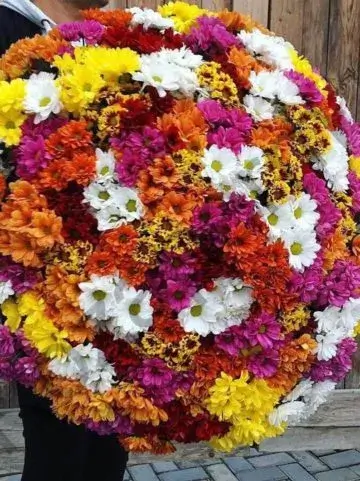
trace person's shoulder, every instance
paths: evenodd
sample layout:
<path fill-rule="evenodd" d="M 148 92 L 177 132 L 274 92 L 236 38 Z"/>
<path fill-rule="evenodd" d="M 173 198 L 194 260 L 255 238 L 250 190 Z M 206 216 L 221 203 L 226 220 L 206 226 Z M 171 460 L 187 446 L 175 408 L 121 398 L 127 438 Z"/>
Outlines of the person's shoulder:
<path fill-rule="evenodd" d="M 23 16 L 16 12 L 0 5 L 0 56 L 15 42 L 23 38 L 32 37 L 38 33 L 40 33 L 40 28 Z"/>

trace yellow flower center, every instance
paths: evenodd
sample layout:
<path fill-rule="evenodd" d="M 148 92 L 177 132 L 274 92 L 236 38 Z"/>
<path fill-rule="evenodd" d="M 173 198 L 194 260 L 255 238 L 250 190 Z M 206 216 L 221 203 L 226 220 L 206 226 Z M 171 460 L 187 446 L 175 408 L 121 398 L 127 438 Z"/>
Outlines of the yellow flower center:
<path fill-rule="evenodd" d="M 100 193 L 99 191 L 98 198 L 102 199 L 100 200 L 105 200 L 105 201 L 109 199 L 110 198 L 110 194 L 109 193 L 105 191 L 101 191 Z"/>
<path fill-rule="evenodd" d="M 100 172 L 101 175 L 105 175 L 109 173 L 110 171 L 109 167 L 107 166 L 106 166 L 102 168 Z"/>
<path fill-rule="evenodd" d="M 247 160 L 246 162 L 245 160 L 244 166 L 246 170 L 252 170 L 254 168 L 254 164 L 251 160 Z"/>
<path fill-rule="evenodd" d="M 96 301 L 103 301 L 106 297 L 107 293 L 101 290 L 97 290 L 93 292 L 93 296 Z"/>
<path fill-rule="evenodd" d="M 128 201 L 126 205 L 126 210 L 127 208 L 128 212 L 136 212 L 137 208 L 136 210 L 136 201 L 133 199 L 132 199 Z"/>
<path fill-rule="evenodd" d="M 40 101 L 40 107 L 45 107 L 49 105 L 51 101 L 51 98 L 49 97 L 43 97 Z"/>
<path fill-rule="evenodd" d="M 155 75 L 154 77 L 153 75 L 153 80 L 156 82 L 161 83 L 162 81 L 162 77 Z"/>
<path fill-rule="evenodd" d="M 294 215 L 296 219 L 298 219 L 302 217 L 303 213 L 302 209 L 299 206 L 296 210 L 295 208 Z"/>
<path fill-rule="evenodd" d="M 294 242 L 291 246 L 290 250 L 293 255 L 299 255 L 303 252 L 303 248 L 301 244 L 297 242 Z"/>
<path fill-rule="evenodd" d="M 214 160 L 211 165 L 211 168 L 216 172 L 220 172 L 222 168 L 222 163 L 220 161 L 216 160 Z"/>
<path fill-rule="evenodd" d="M 271 226 L 275 226 L 278 222 L 279 219 L 277 215 L 273 213 L 268 216 L 268 221 Z"/>
<path fill-rule="evenodd" d="M 193 317 L 197 317 L 201 316 L 203 309 L 201 305 L 196 305 L 191 308 L 191 314 Z"/>
<path fill-rule="evenodd" d="M 136 303 L 138 304 L 134 304 L 130 305 L 129 310 L 129 311 L 131 315 L 136 316 L 140 314 L 141 308 L 140 304 Z"/>

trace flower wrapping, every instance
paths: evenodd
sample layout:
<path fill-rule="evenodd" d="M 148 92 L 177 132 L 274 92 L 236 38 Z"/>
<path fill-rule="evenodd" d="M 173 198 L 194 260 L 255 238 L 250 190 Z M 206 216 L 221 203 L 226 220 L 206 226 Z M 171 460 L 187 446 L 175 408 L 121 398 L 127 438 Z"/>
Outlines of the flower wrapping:
<path fill-rule="evenodd" d="M 312 414 L 350 369 L 360 317 L 360 252 L 356 221 L 360 208 L 360 128 L 330 84 L 288 42 L 237 12 L 212 12 L 180 2 L 168 3 L 156 11 L 134 7 L 127 10 L 84 12 L 84 21 L 61 25 L 46 36 L 23 40 L 12 46 L 0 61 L 0 145 L 1 149 L 0 274 L 0 299 L 3 324 L 0 328 L 0 378 L 19 381 L 50 400 L 56 415 L 102 434 L 116 434 L 127 450 L 167 453 L 175 449 L 172 443 L 208 441 L 218 450 L 230 451 L 239 445 L 250 445 L 283 433 L 286 427 Z"/>

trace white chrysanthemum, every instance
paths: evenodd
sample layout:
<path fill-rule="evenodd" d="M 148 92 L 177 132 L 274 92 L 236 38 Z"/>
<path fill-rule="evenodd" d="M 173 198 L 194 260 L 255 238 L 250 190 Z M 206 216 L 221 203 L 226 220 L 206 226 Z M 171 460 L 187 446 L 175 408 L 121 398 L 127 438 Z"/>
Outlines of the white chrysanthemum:
<path fill-rule="evenodd" d="M 340 308 L 335 306 L 328 306 L 325 310 L 321 311 L 314 311 L 314 319 L 317 323 L 316 331 L 319 333 L 328 333 L 338 329 L 341 317 Z"/>
<path fill-rule="evenodd" d="M 174 22 L 170 19 L 164 18 L 157 12 L 151 9 L 147 8 L 142 9 L 138 7 L 134 7 L 127 9 L 133 16 L 131 20 L 131 25 L 135 26 L 139 25 L 143 25 L 144 29 L 147 30 L 150 28 L 158 29 L 158 30 L 162 31 L 166 29 L 174 27 Z"/>
<path fill-rule="evenodd" d="M 288 220 L 288 216 L 284 215 L 284 211 L 279 211 L 279 206 L 270 205 L 266 207 L 257 202 L 256 207 L 257 211 L 269 228 L 269 240 L 275 241 L 282 236 L 282 233 L 291 230 Z"/>
<path fill-rule="evenodd" d="M 281 37 L 264 34 L 259 29 L 254 29 L 250 32 L 243 30 L 238 34 L 238 36 L 245 47 L 250 53 L 271 66 L 284 70 L 289 70 L 293 69 L 293 64 L 291 58 L 291 53 L 295 48 Z"/>
<path fill-rule="evenodd" d="M 208 177 L 215 186 L 219 186 L 222 184 L 231 186 L 238 168 L 237 158 L 233 151 L 224 147 L 220 148 L 213 144 L 209 149 L 205 149 L 202 161 L 205 167 L 202 172 L 202 177 Z"/>
<path fill-rule="evenodd" d="M 277 75 L 277 79 L 276 84 L 277 88 L 276 93 L 278 100 L 282 103 L 288 105 L 296 105 L 305 103 L 305 101 L 300 95 L 300 91 L 297 85 L 289 79 L 282 73 L 278 71 Z"/>
<path fill-rule="evenodd" d="M 178 50 L 173 53 L 165 50 L 148 55 L 142 55 L 141 60 L 141 67 L 140 71 L 133 74 L 133 79 L 143 83 L 143 87 L 150 86 L 154 87 L 157 91 L 160 97 L 164 97 L 167 92 L 179 92 L 186 96 L 192 96 L 199 87 L 198 77 L 193 69 L 183 65 L 188 61 L 191 65 L 194 61 L 194 57 L 186 49 Z M 195 62 L 198 63 L 197 57 Z"/>
<path fill-rule="evenodd" d="M 305 397 L 306 407 L 306 418 L 314 413 L 315 413 L 319 406 L 327 401 L 329 394 L 336 388 L 336 383 L 331 381 L 322 381 L 324 382 L 315 383 L 312 388 Z"/>
<path fill-rule="evenodd" d="M 264 70 L 257 73 L 254 71 L 250 72 L 249 80 L 251 84 L 251 88 L 250 93 L 255 96 L 268 99 L 275 99 L 277 92 L 277 85 L 278 77 L 277 72 L 272 72 Z"/>
<path fill-rule="evenodd" d="M 113 183 L 108 181 L 106 182 L 94 181 L 96 182 L 91 182 L 88 186 L 83 189 L 84 202 L 90 204 L 91 207 L 97 210 L 104 208 L 109 205 L 114 204 L 114 196 L 117 186 Z"/>
<path fill-rule="evenodd" d="M 116 296 L 118 279 L 113 276 L 102 276 L 92 275 L 89 282 L 83 282 L 79 284 L 79 287 L 82 292 L 79 297 L 79 303 L 81 308 L 85 313 L 88 316 L 96 320 L 105 320 L 110 318 L 116 314 Z"/>
<path fill-rule="evenodd" d="M 151 53 L 152 57 L 162 59 L 162 60 L 175 65 L 189 69 L 196 69 L 204 63 L 204 59 L 201 55 L 195 54 L 187 47 L 184 46 L 179 49 L 162 49 L 158 52 L 152 54 Z"/>
<path fill-rule="evenodd" d="M 209 292 L 202 288 L 191 300 L 191 306 L 179 312 L 178 318 L 180 323 L 186 332 L 194 332 L 202 336 L 206 336 L 211 333 L 215 334 L 219 334 L 225 330 L 227 326 L 227 324 L 224 319 L 225 309 L 217 292 Z"/>
<path fill-rule="evenodd" d="M 114 155 L 112 151 L 105 152 L 98 148 L 96 150 L 96 166 L 97 182 L 107 182 L 113 180 L 115 175 L 115 163 L 116 163 Z"/>
<path fill-rule="evenodd" d="M 325 153 L 316 158 L 313 159 L 314 163 L 314 168 L 322 171 L 325 178 L 327 180 L 328 186 L 336 192 L 345 192 L 349 186 L 347 175 L 348 177 L 348 166 L 349 160 L 346 148 L 338 138 L 336 132 L 329 132 L 331 139 L 331 148 Z"/>
<path fill-rule="evenodd" d="M 301 401 L 294 401 L 281 404 L 269 415 L 269 422 L 275 426 L 279 426 L 283 423 L 291 424 L 295 424 L 299 422 L 302 416 L 305 411 L 306 407 L 305 403 Z"/>
<path fill-rule="evenodd" d="M 341 311 L 341 320 L 339 324 L 343 327 L 346 333 L 346 337 L 353 337 L 353 331 L 360 319 L 360 299 L 356 299 L 350 298 L 344 305 Z"/>
<path fill-rule="evenodd" d="M 5 282 L 0 282 L 0 304 L 1 304 L 12 295 L 14 294 L 14 290 L 13 290 L 11 281 L 9 280 Z"/>
<path fill-rule="evenodd" d="M 305 379 L 301 381 L 294 387 L 294 388 L 284 399 L 286 402 L 291 401 L 296 401 L 301 398 L 304 398 L 311 390 L 314 383 L 315 382 L 309 379 Z"/>
<path fill-rule="evenodd" d="M 137 290 L 133 287 L 127 287 L 122 290 L 122 297 L 117 306 L 117 312 L 116 314 L 109 324 L 108 329 L 114 333 L 116 338 L 122 337 L 127 334 L 134 335 L 141 332 L 146 332 L 151 326 L 153 322 L 153 309 L 150 303 L 151 297 L 150 291 Z"/>
<path fill-rule="evenodd" d="M 242 280 L 238 278 L 218 278 L 215 282 L 215 287 L 224 307 L 224 320 L 226 320 L 228 327 L 239 324 L 249 316 L 251 306 L 253 302 L 252 289 L 244 284 Z"/>
<path fill-rule="evenodd" d="M 289 263 L 295 269 L 302 272 L 304 268 L 312 265 L 316 257 L 316 253 L 320 250 L 321 246 L 316 242 L 316 235 L 314 231 L 293 230 L 286 233 L 282 232 L 281 236 L 289 253 Z"/>
<path fill-rule="evenodd" d="M 61 111 L 62 106 L 61 105 L 59 91 L 54 79 L 55 78 L 53 74 L 45 72 L 41 72 L 37 74 L 32 74 L 26 84 L 26 94 L 24 102 L 24 108 L 27 113 L 35 114 L 34 123 L 37 124 L 47 119 L 52 113 L 57 114 Z"/>
<path fill-rule="evenodd" d="M 336 99 L 336 101 L 340 108 L 340 112 L 349 122 L 353 122 L 354 121 L 351 113 L 348 107 L 347 106 L 346 101 L 343 97 L 337 96 Z"/>
<path fill-rule="evenodd" d="M 334 306 L 329 306 L 323 311 L 318 311 L 314 312 L 314 318 L 317 323 L 317 333 L 330 333 L 334 331 L 342 331 L 342 338 L 352 337 L 354 329 L 360 318 L 360 299 L 354 299 L 350 298 L 344 305 L 342 308 Z"/>
<path fill-rule="evenodd" d="M 80 378 L 80 382 L 89 389 L 94 392 L 104 393 L 108 391 L 114 386 L 116 373 L 113 367 L 108 364 L 101 369 L 101 370 L 89 372 L 88 376 L 83 376 Z"/>
<path fill-rule="evenodd" d="M 115 204 L 111 204 L 99 210 L 92 213 L 97 221 L 97 227 L 100 232 L 106 231 L 108 230 L 115 229 L 127 223 L 125 218 L 122 215 L 122 213 L 118 206 L 114 205 Z"/>
<path fill-rule="evenodd" d="M 144 208 L 141 202 L 136 190 L 125 187 L 118 187 L 114 193 L 114 203 L 120 210 L 123 218 L 128 222 L 132 222 L 135 220 L 139 220 L 144 214 Z"/>
<path fill-rule="evenodd" d="M 50 371 L 56 375 L 70 379 L 79 379 L 79 375 L 80 373 L 78 367 L 74 361 L 73 361 L 69 355 L 60 359 L 58 358 L 51 360 L 48 366 Z"/>
<path fill-rule="evenodd" d="M 344 339 L 344 333 L 342 329 L 334 329 L 333 331 L 322 334 L 317 334 L 316 339 L 317 345 L 314 351 L 317 355 L 318 360 L 323 361 L 327 361 L 331 359 L 336 355 L 337 351 L 337 347 L 340 342 Z"/>
<path fill-rule="evenodd" d="M 238 173 L 243 177 L 249 177 L 255 179 L 260 178 L 262 170 L 264 163 L 264 154 L 263 150 L 257 147 L 250 146 L 245 145 L 241 148 L 241 152 L 238 154 L 239 165 L 238 166 Z"/>
<path fill-rule="evenodd" d="M 285 219 L 289 227 L 299 228 L 303 230 L 313 230 L 317 223 L 321 215 L 316 211 L 317 207 L 317 203 L 311 198 L 309 194 L 303 193 L 298 198 L 289 196 L 289 201 L 282 205 L 277 210 L 277 215 L 283 219 Z"/>
<path fill-rule="evenodd" d="M 246 110 L 249 115 L 251 115 L 254 120 L 257 121 L 269 120 L 273 118 L 275 111 L 275 109 L 272 103 L 260 97 L 248 94 L 243 99 L 243 103 Z"/>

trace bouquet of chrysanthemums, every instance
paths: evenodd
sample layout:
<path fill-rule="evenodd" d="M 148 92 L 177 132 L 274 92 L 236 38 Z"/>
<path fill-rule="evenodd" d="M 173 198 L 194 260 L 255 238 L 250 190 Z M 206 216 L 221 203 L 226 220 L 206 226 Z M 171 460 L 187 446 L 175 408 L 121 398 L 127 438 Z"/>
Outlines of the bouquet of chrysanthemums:
<path fill-rule="evenodd" d="M 0 329 L 0 377 L 32 387 L 34 392 L 51 400 L 55 414 L 102 434 L 116 433 L 125 448 L 135 451 L 172 452 L 174 442 L 210 441 L 215 448 L 229 451 L 283 433 L 287 426 L 312 414 L 350 369 L 360 317 L 360 246 L 355 219 L 360 211 L 360 126 L 353 121 L 344 101 L 293 46 L 237 12 L 210 12 L 178 1 L 159 7 L 157 12 L 147 9 L 84 12 L 84 21 L 61 25 L 46 36 L 23 40 L 11 47 L 0 61 L 0 146 L 2 150 L 0 232 L 0 301 L 4 324 Z"/>

